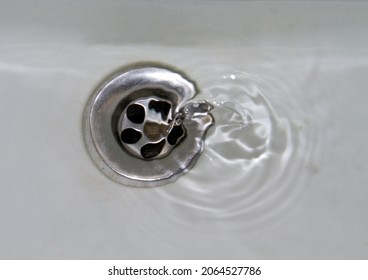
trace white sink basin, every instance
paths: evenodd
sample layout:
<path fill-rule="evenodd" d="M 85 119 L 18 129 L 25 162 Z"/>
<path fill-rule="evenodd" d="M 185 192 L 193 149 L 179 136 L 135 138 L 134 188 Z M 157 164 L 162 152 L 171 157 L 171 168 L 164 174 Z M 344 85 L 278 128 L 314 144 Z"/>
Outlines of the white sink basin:
<path fill-rule="evenodd" d="M 23 1 L 23 3 L 3 3 L 0 13 L 0 125 L 0 259 L 67 259 L 72 258 L 121 259 L 220 258 L 229 259 L 368 259 L 368 188 L 367 110 L 368 66 L 368 3 L 354 2 L 299 2 L 195 1 L 170 2 L 106 1 Z M 201 91 L 196 98 L 215 104 L 213 112 L 216 122 L 207 135 L 204 152 L 193 169 L 174 183 L 161 187 L 141 189 L 119 185 L 103 175 L 90 158 L 83 143 L 82 126 L 83 111 L 94 88 L 108 75 L 122 66 L 141 61 L 154 61 L 171 65 L 183 71 L 196 82 Z"/>

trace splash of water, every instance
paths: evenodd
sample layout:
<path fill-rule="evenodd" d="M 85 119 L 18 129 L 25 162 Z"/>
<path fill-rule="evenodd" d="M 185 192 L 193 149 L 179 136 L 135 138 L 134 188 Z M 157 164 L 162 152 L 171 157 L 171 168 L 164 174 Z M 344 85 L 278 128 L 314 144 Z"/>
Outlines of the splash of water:
<path fill-rule="evenodd" d="M 249 227 L 256 223 L 269 219 L 296 203 L 298 197 L 307 181 L 306 166 L 318 145 L 311 144 L 319 141 L 315 131 L 304 132 L 301 124 L 297 120 L 293 120 L 292 111 L 285 110 L 279 113 L 271 104 L 267 96 L 273 94 L 272 86 L 281 87 L 264 77 L 254 76 L 240 71 L 224 72 L 224 67 L 220 67 L 218 73 L 208 75 L 200 98 L 204 98 L 214 106 L 213 114 L 217 124 L 208 132 L 204 153 L 197 165 L 191 172 L 178 182 L 180 191 L 170 191 L 160 192 L 165 198 L 177 205 L 176 211 L 200 211 L 205 218 L 231 222 L 232 227 Z M 281 89 L 286 86 L 282 84 Z"/>

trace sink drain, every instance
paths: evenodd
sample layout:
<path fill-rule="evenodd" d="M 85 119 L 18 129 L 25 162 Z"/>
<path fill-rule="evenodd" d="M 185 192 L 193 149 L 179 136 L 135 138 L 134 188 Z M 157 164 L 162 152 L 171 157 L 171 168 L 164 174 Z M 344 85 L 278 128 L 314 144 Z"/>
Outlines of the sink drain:
<path fill-rule="evenodd" d="M 94 92 L 86 108 L 84 120 L 84 132 L 85 140 L 88 150 L 97 166 L 110 178 L 122 184 L 133 186 L 153 186 L 162 185 L 173 181 L 192 167 L 203 149 L 203 142 L 207 129 L 215 123 L 210 111 L 213 107 L 205 101 L 198 101 L 190 100 L 197 94 L 194 84 L 178 73 L 159 67 L 141 67 L 118 73 L 109 79 L 108 79 Z"/>
<path fill-rule="evenodd" d="M 134 155 L 143 159 L 148 159 L 161 158 L 167 155 L 185 136 L 185 129 L 182 122 L 184 115 L 181 113 L 176 114 L 173 118 L 172 105 L 169 101 L 152 97 L 150 97 L 136 100 L 127 106 L 122 115 L 121 123 L 119 126 L 119 133 L 123 146 Z"/>

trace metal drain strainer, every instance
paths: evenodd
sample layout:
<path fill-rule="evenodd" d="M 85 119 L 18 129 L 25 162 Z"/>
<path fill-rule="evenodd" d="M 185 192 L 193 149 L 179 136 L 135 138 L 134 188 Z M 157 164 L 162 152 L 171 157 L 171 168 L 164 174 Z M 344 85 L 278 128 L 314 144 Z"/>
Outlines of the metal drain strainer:
<path fill-rule="evenodd" d="M 190 100 L 196 94 L 194 84 L 186 79 L 182 75 L 166 69 L 157 67 L 143 67 L 119 73 L 104 83 L 95 91 L 86 108 L 84 122 L 84 134 L 87 148 L 98 167 L 108 176 L 117 182 L 132 186 L 154 186 L 161 185 L 171 182 L 191 168 L 202 151 L 204 138 L 207 130 L 215 121 L 209 112 L 213 107 L 205 101 L 196 101 Z"/>

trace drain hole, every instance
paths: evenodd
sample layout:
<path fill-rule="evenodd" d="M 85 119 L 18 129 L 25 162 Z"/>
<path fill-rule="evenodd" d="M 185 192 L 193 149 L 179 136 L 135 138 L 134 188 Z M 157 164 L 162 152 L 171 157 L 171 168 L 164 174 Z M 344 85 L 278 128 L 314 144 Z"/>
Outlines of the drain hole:
<path fill-rule="evenodd" d="M 143 158 L 148 159 L 152 158 L 160 154 L 163 147 L 164 147 L 165 143 L 165 138 L 158 143 L 152 144 L 148 144 L 144 145 L 141 149 L 141 154 Z"/>
<path fill-rule="evenodd" d="M 129 120 L 134 123 L 139 124 L 143 123 L 143 122 L 145 118 L 145 111 L 143 106 L 135 104 L 131 104 L 127 109 L 127 113 L 126 113 Z"/>
<path fill-rule="evenodd" d="M 168 135 L 167 139 L 169 144 L 172 145 L 178 144 L 177 143 L 179 138 L 180 138 L 184 135 L 184 131 L 182 127 L 180 126 L 174 126 Z"/>
<path fill-rule="evenodd" d="M 149 109 L 154 109 L 157 113 L 161 113 L 161 116 L 163 120 L 166 120 L 168 115 L 171 108 L 171 106 L 168 102 L 162 101 L 157 101 L 151 100 L 149 103 Z"/>
<path fill-rule="evenodd" d="M 135 130 L 131 128 L 126 128 L 128 129 L 123 130 L 121 134 L 121 140 L 125 143 L 130 144 L 134 144 L 138 142 L 142 136 L 141 132 Z"/>

